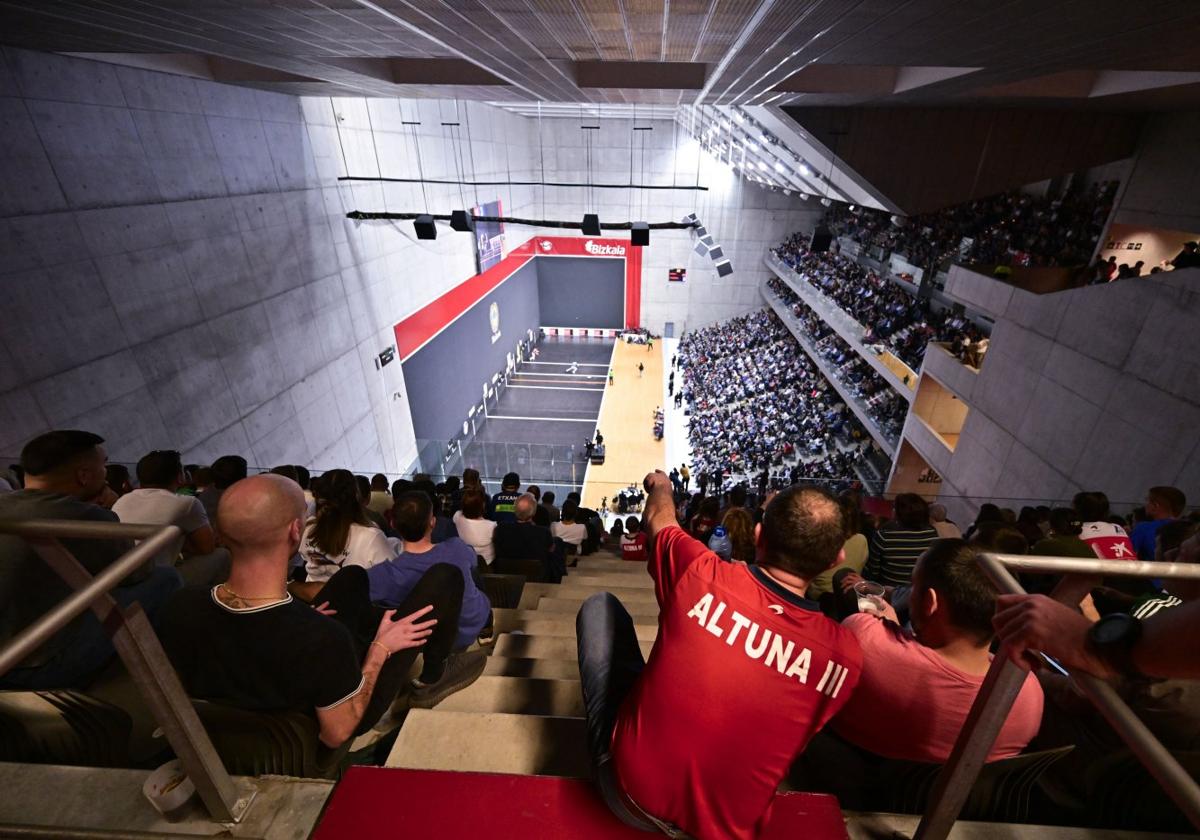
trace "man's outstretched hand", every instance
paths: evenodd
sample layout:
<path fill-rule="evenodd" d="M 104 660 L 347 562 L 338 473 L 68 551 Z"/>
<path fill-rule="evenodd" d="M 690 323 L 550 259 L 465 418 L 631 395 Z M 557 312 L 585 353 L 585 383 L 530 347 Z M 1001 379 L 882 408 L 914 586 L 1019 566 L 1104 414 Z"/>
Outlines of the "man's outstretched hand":
<path fill-rule="evenodd" d="M 660 470 L 656 470 L 648 473 L 643 482 L 644 488 L 648 494 L 653 492 L 658 488 L 666 489 L 669 492 L 673 492 L 673 488 L 667 474 Z"/>
<path fill-rule="evenodd" d="M 1033 651 L 1039 651 L 1058 660 L 1065 668 L 1084 671 L 1099 677 L 1113 676 L 1113 670 L 1090 651 L 1087 636 L 1092 623 L 1077 611 L 1043 595 L 1003 595 L 998 597 L 993 624 L 999 639 L 1008 646 L 1010 658 L 1017 664 L 1027 669 L 1037 661 L 1027 654 Z"/>

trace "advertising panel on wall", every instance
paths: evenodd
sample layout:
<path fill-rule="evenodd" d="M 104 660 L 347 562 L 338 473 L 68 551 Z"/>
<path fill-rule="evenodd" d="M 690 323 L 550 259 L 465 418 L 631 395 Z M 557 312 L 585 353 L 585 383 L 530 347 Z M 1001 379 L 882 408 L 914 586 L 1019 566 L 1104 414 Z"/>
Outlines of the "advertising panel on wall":
<path fill-rule="evenodd" d="M 476 263 L 477 272 L 481 273 L 496 265 L 503 257 L 505 233 L 503 222 L 485 222 L 479 221 L 475 223 Z M 472 208 L 472 214 L 477 217 L 481 216 L 496 217 L 502 216 L 502 202 L 498 199 L 493 202 L 487 202 L 477 207 Z"/>

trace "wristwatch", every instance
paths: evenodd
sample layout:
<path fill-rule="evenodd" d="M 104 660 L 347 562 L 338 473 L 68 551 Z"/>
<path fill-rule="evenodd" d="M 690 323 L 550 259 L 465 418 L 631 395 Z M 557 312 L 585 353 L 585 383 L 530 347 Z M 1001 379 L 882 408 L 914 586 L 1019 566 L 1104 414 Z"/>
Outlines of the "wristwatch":
<path fill-rule="evenodd" d="M 1125 676 L 1138 676 L 1139 672 L 1133 662 L 1132 651 L 1142 635 L 1142 621 L 1125 613 L 1112 613 L 1093 624 L 1088 633 L 1087 644 L 1091 652 L 1118 673 Z"/>

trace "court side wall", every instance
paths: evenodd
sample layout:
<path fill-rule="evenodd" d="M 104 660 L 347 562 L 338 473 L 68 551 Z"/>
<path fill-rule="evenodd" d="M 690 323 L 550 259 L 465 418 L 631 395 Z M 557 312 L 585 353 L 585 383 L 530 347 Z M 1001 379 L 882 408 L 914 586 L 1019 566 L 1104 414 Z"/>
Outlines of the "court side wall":
<path fill-rule="evenodd" d="M 516 344 L 530 329 L 536 331 L 539 326 L 538 270 L 535 259 L 521 266 L 506 280 L 470 308 L 403 363 L 404 381 L 412 398 L 410 408 L 417 441 L 428 439 L 445 440 L 462 435 L 462 425 L 472 407 L 482 404 L 482 387 L 495 373 L 504 371 L 507 353 L 515 351 Z M 493 343 L 489 312 L 493 301 L 499 307 L 500 337 Z"/>
<path fill-rule="evenodd" d="M 625 295 L 624 260 L 617 258 L 537 256 L 533 261 L 537 266 L 540 325 L 555 327 L 599 327 L 620 329 L 624 327 Z"/>

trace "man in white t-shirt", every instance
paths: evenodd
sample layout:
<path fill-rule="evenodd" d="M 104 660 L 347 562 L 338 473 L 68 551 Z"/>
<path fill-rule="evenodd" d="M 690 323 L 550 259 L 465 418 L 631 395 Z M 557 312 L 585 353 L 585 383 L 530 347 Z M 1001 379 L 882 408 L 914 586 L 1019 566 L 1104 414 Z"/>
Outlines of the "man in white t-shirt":
<path fill-rule="evenodd" d="M 162 450 L 150 452 L 137 463 L 138 488 L 120 497 L 112 506 L 112 510 L 123 523 L 179 526 L 184 535 L 180 558 L 175 564 L 186 584 L 211 586 L 224 580 L 229 570 L 230 559 L 227 550 L 217 548 L 215 535 L 201 501 L 195 497 L 176 494 L 185 479 L 180 452 Z"/>
<path fill-rule="evenodd" d="M 578 511 L 578 503 L 569 498 L 562 505 L 560 513 L 561 521 L 552 523 L 551 528 L 552 536 L 561 540 L 578 552 L 579 547 L 587 538 L 587 530 L 585 524 L 574 522 Z"/>

